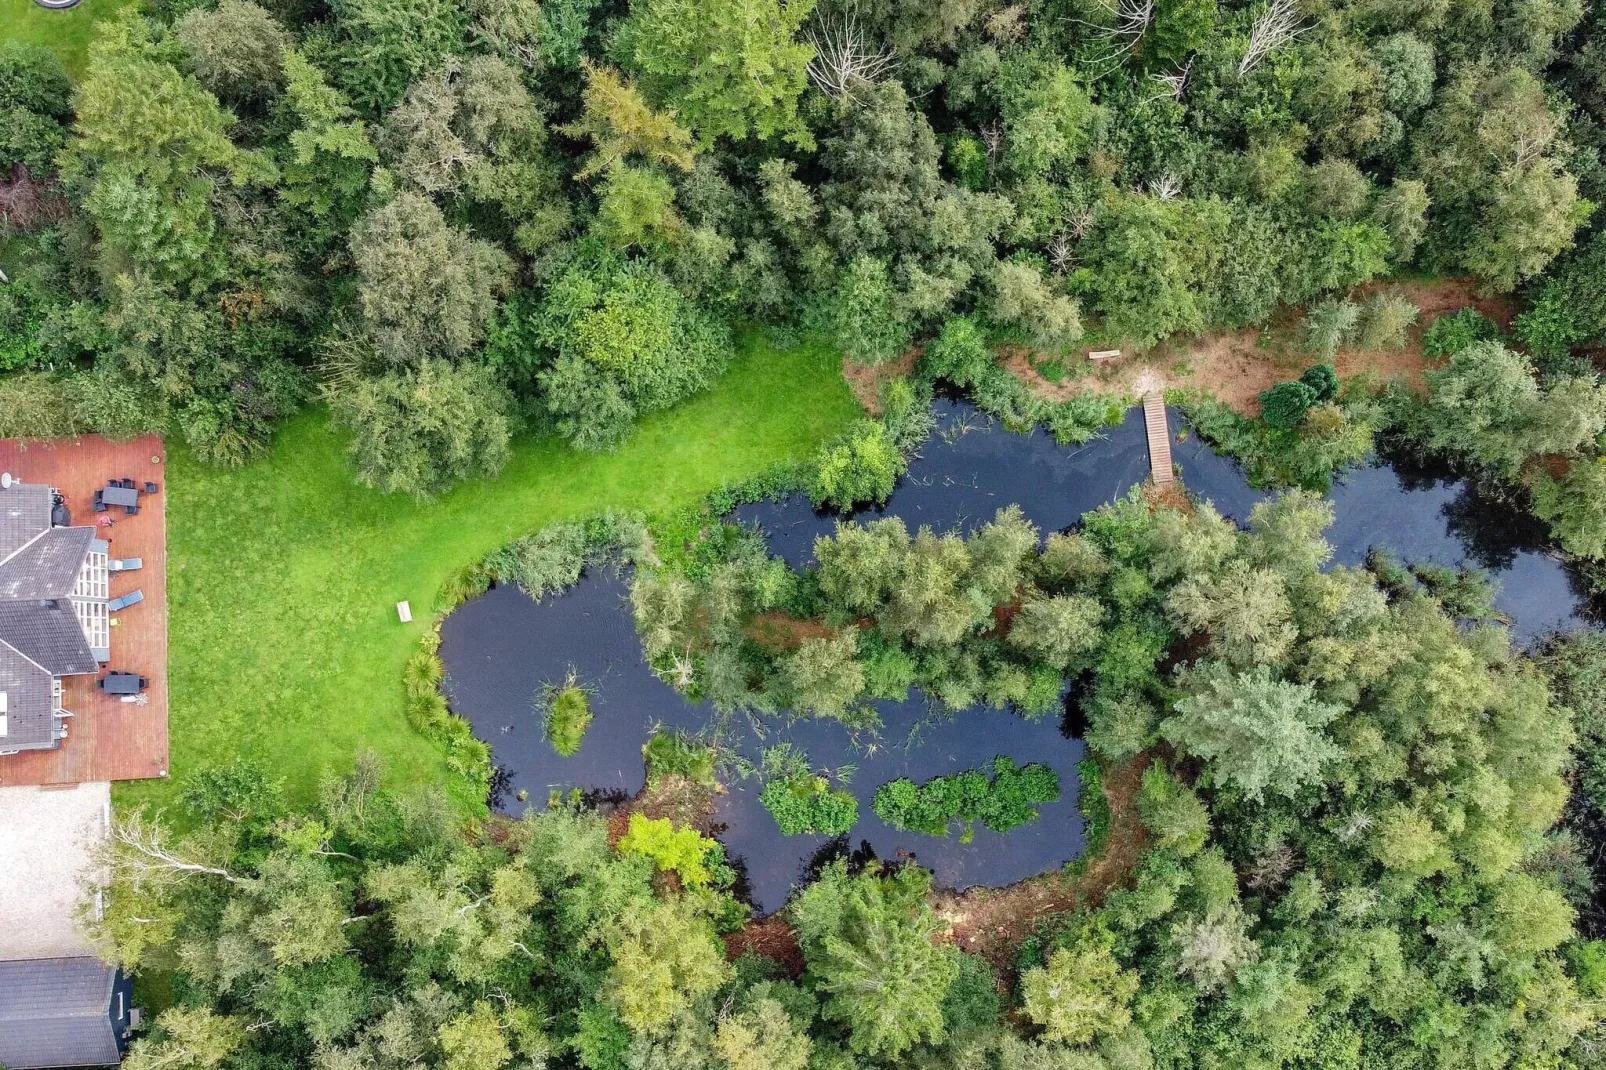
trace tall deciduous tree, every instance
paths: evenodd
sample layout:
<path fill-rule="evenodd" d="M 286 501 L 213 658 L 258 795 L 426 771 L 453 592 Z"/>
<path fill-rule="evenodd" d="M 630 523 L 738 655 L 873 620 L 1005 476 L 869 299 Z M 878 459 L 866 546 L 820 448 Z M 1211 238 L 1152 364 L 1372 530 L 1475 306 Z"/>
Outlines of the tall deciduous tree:
<path fill-rule="evenodd" d="M 415 362 L 431 356 L 456 357 L 482 339 L 497 305 L 497 298 L 510 284 L 511 263 L 499 248 L 448 224 L 434 203 L 417 193 L 403 192 L 358 220 L 351 231 L 351 254 L 359 275 L 358 300 L 364 326 L 380 354 L 390 362 Z"/>
<path fill-rule="evenodd" d="M 883 874 L 872 869 L 851 878 L 840 861 L 825 870 L 820 879 L 806 889 L 791 907 L 810 972 L 824 998 L 823 1013 L 849 1027 L 852 1050 L 875 1057 L 896 1057 L 919 1042 L 940 1042 L 945 1034 L 942 1004 L 959 971 L 949 953 L 931 942 L 938 921 L 925 900 L 930 876 L 913 866 Z"/>
<path fill-rule="evenodd" d="M 364 378 L 331 396 L 335 419 L 353 431 L 350 450 L 360 481 L 388 492 L 400 491 L 427 497 L 462 479 L 496 475 L 507 460 L 513 423 L 512 400 L 488 370 L 476 365 L 455 366 L 441 359 L 430 359 L 375 377 Z"/>
<path fill-rule="evenodd" d="M 1262 800 L 1268 792 L 1287 797 L 1320 780 L 1325 767 L 1343 755 L 1324 730 L 1341 713 L 1341 707 L 1315 699 L 1313 687 L 1274 679 L 1265 669 L 1234 675 L 1218 665 L 1207 665 L 1196 672 L 1187 696 L 1176 702 L 1175 713 L 1161 724 L 1161 733 L 1190 753 L 1207 760 L 1210 778 L 1219 784 L 1232 786 L 1252 800 Z"/>
<path fill-rule="evenodd" d="M 76 94 L 77 134 L 64 161 L 64 176 L 85 188 L 84 206 L 99 227 L 103 257 L 110 272 L 137 271 L 171 283 L 205 287 L 225 270 L 212 201 L 217 180 L 223 177 L 238 185 L 272 182 L 275 170 L 264 157 L 238 148 L 227 136 L 234 120 L 196 80 L 179 72 L 156 29 L 138 15 L 124 14 L 106 26 L 91 47 L 87 73 Z"/>
<path fill-rule="evenodd" d="M 706 150 L 720 135 L 736 139 L 781 137 L 803 148 L 813 148 L 813 138 L 798 114 L 797 101 L 807 82 L 806 70 L 815 48 L 797 39 L 797 33 L 814 8 L 814 0 L 643 0 L 631 7 L 630 16 L 619 29 L 617 48 L 656 98 L 675 109 Z"/>

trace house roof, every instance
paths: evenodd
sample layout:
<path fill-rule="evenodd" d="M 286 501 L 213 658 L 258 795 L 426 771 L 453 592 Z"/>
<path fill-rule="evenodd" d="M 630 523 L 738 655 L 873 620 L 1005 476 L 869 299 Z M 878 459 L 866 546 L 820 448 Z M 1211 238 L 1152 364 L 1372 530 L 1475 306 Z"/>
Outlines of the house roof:
<path fill-rule="evenodd" d="M 3 730 L 0 734 L 0 751 L 46 749 L 55 746 L 54 705 L 50 673 L 5 642 L 0 640 L 0 693 L 5 694 Z"/>
<path fill-rule="evenodd" d="M 38 484 L 13 483 L 9 488 L 0 489 L 0 643 L 54 677 L 97 672 L 98 663 L 70 601 L 87 553 L 99 542 L 93 527 L 52 527 L 50 487 Z M 23 717 L 32 716 L 31 698 Z M 12 664 L 13 673 L 24 672 Z"/>
<path fill-rule="evenodd" d="M 0 1065 L 19 1070 L 34 1068 L 111 1065 L 120 1061 L 119 1043 L 111 1019 L 110 1006 L 117 970 L 91 957 L 0 961 Z"/>
<path fill-rule="evenodd" d="M 51 492 L 49 487 L 41 484 L 14 483 L 8 488 L 0 489 L 0 560 L 4 560 L 51 527 Z"/>
<path fill-rule="evenodd" d="M 0 602 L 0 640 L 56 677 L 98 672 L 98 665 L 71 604 L 64 600 Z"/>
<path fill-rule="evenodd" d="M 61 527 L 44 530 L 28 543 L 0 561 L 0 601 L 52 599 L 66 598 L 73 591 L 86 554 L 96 540 L 95 529 L 90 527 Z"/>

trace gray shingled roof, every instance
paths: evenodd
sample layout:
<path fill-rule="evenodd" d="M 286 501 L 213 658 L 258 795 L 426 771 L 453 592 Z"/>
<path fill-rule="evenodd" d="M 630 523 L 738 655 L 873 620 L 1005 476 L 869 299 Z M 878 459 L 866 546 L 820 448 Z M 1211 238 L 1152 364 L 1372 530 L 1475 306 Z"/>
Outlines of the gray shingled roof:
<path fill-rule="evenodd" d="M 9 488 L 0 490 L 0 561 L 5 559 L 31 541 L 42 532 L 50 529 L 51 495 L 49 487 L 44 485 L 15 483 Z"/>
<path fill-rule="evenodd" d="M 56 746 L 51 676 L 47 671 L 22 655 L 4 641 L 0 641 L 0 691 L 6 694 L 6 730 L 0 734 L 0 751 L 15 750 L 48 749 Z"/>
<path fill-rule="evenodd" d="M 109 1014 L 116 970 L 92 957 L 0 961 L 0 1064 L 17 1070 L 32 1068 L 111 1065 L 120 1061 L 120 1050 Z"/>
<path fill-rule="evenodd" d="M 98 664 L 69 601 L 42 601 L 0 602 L 0 639 L 54 675 L 61 676 L 98 672 Z"/>
<path fill-rule="evenodd" d="M 0 601 L 66 598 L 71 594 L 91 543 L 95 542 L 95 529 L 88 527 L 65 527 L 46 530 L 8 558 L 0 559 Z"/>

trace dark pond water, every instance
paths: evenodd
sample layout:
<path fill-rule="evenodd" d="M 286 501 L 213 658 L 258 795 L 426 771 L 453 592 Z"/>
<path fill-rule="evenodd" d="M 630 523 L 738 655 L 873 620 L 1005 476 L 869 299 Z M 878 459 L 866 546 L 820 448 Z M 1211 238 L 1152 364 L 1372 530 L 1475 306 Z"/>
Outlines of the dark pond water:
<path fill-rule="evenodd" d="M 755 905 L 774 910 L 824 854 L 865 849 L 885 859 L 913 855 L 949 888 L 1009 883 L 1075 858 L 1083 846 L 1082 820 L 1074 805 L 1082 746 L 1054 716 L 1033 723 L 1004 710 L 932 710 L 918 691 L 903 703 L 877 702 L 884 725 L 876 737 L 855 736 L 835 721 L 757 722 L 686 702 L 647 667 L 631 620 L 624 578 L 589 574 L 571 591 L 537 604 L 514 587 L 497 588 L 455 611 L 444 624 L 442 650 L 451 704 L 489 744 L 506 777 L 499 805 L 515 812 L 545 804 L 550 790 L 579 787 L 602 798 L 630 796 L 643 785 L 642 745 L 656 724 L 716 736 L 734 754 L 755 762 L 763 748 L 787 741 L 799 747 L 816 768 L 854 767 L 848 786 L 860 800 L 860 822 L 842 842 L 816 836 L 784 837 L 758 802 L 759 780 L 728 775 L 717 813 L 727 851 L 743 867 Z M 1328 534 L 1339 563 L 1360 563 L 1373 546 L 1391 548 L 1400 559 L 1484 567 L 1500 586 L 1496 602 L 1520 638 L 1582 623 L 1583 599 L 1565 568 L 1543 550 L 1542 530 L 1516 510 L 1484 498 L 1455 475 L 1388 459 L 1347 475 L 1331 494 L 1338 520 Z M 898 515 L 912 526 L 970 530 L 1013 502 L 1044 532 L 1064 529 L 1145 478 L 1148 462 L 1140 409 L 1090 444 L 1062 448 L 1045 432 L 1013 435 L 964 402 L 937 400 L 938 427 L 885 507 L 855 516 Z M 1002 835 L 977 827 L 972 843 L 889 829 L 869 809 L 877 786 L 903 775 L 916 781 L 985 764 L 998 755 L 1049 764 L 1060 774 L 1061 801 L 1041 807 L 1040 820 Z M 1263 494 L 1248 485 L 1233 461 L 1214 454 L 1173 411 L 1174 452 L 1188 488 L 1240 523 Z M 593 689 L 594 720 L 578 753 L 565 759 L 551 749 L 531 702 L 541 683 L 561 681 L 570 670 Z M 803 496 L 740 507 L 734 518 L 763 528 L 773 552 L 797 566 L 811 561 L 814 538 L 834 530 L 836 519 L 816 514 Z"/>

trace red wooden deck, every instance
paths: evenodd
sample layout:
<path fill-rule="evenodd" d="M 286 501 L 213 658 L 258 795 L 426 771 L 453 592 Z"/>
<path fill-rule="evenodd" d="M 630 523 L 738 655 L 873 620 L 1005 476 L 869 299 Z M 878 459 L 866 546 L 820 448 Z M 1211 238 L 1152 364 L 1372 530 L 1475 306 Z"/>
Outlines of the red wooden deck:
<path fill-rule="evenodd" d="M 112 616 L 116 624 L 110 631 L 111 669 L 141 673 L 150 680 L 147 705 L 126 704 L 100 693 L 92 675 L 65 678 L 63 706 L 74 715 L 67 723 L 68 736 L 58 749 L 0 757 L 0 784 L 57 784 L 164 777 L 169 767 L 165 507 L 167 496 L 164 443 L 155 435 L 117 443 L 97 435 L 70 439 L 22 442 L 0 439 L 0 468 L 27 482 L 54 485 L 64 495 L 75 525 L 95 524 L 97 516 L 110 516 L 115 523 L 98 531 L 109 541 L 111 558 L 142 557 L 144 566 L 138 571 L 111 574 L 110 593 L 113 598 L 139 589 L 145 600 Z M 110 479 L 124 477 L 161 484 L 158 495 L 142 495 L 139 515 L 129 517 L 115 507 L 100 515 L 92 511 L 93 493 Z"/>
<path fill-rule="evenodd" d="M 1143 400 L 1148 446 L 1153 481 L 1157 485 L 1172 482 L 1174 475 L 1171 454 L 1169 429 L 1163 395 L 1157 391 L 1145 396 Z"/>

